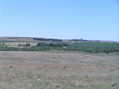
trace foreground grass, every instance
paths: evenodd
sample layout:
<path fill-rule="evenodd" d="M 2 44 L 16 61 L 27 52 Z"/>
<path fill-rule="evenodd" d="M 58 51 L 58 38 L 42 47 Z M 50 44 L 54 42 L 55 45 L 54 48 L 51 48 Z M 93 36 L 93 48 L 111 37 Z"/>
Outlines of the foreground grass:
<path fill-rule="evenodd" d="M 118 79 L 119 75 L 115 74 L 116 70 L 112 69 L 103 69 L 94 70 L 88 69 L 83 67 L 78 70 L 73 70 L 76 68 L 72 68 L 67 66 L 67 68 L 63 67 L 56 66 L 52 67 L 48 67 L 48 65 L 43 65 L 45 66 L 37 67 L 33 67 L 25 68 L 24 66 L 22 70 L 20 67 L 15 70 L 14 68 L 9 68 L 11 69 L 5 68 L 4 70 L 0 70 L 4 73 L 0 79 L 0 89 L 119 89 L 119 84 Z M 114 73 L 112 73 L 109 71 L 113 70 Z M 105 71 L 103 70 L 108 71 L 108 73 L 104 72 Z M 98 74 L 101 73 L 103 74 Z"/>
<path fill-rule="evenodd" d="M 0 52 L 0 89 L 119 89 L 119 67 L 117 64 L 119 61 L 118 59 L 119 57 L 118 55 L 107 55 L 99 56 L 102 54 L 98 55 L 94 55 L 82 53 L 64 52 L 65 53 L 59 52 L 11 52 Z M 106 61 L 105 62 L 105 63 L 102 62 Z"/>

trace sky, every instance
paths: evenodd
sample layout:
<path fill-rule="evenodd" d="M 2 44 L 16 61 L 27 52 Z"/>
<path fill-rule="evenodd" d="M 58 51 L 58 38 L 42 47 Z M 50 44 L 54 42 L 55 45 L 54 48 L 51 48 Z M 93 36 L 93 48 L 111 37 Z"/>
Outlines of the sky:
<path fill-rule="evenodd" d="M 98 40 L 104 40 L 119 41 L 119 14 L 119 0 L 0 0 L 0 37 L 6 36 L 19 37 L 40 37 L 49 38 L 68 39 L 77 39 Z"/>

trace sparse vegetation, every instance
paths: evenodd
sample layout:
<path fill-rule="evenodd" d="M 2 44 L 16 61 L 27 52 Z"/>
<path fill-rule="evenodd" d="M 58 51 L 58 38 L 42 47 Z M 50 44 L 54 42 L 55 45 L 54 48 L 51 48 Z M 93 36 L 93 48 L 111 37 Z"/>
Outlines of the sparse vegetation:
<path fill-rule="evenodd" d="M 0 52 L 0 89 L 119 89 L 119 65 L 118 67 L 119 62 L 118 57 L 119 59 L 119 55 L 98 55 L 98 56 L 91 54 L 83 53 L 75 52 L 77 53 L 71 52 L 23 52 L 12 52 L 6 51 L 4 52 Z"/>

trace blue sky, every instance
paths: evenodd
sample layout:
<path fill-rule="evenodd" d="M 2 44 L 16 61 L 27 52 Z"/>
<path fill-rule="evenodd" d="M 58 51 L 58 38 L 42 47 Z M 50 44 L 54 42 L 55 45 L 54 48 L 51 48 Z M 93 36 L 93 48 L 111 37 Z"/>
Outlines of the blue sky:
<path fill-rule="evenodd" d="M 118 0 L 0 0 L 0 36 L 15 36 L 20 37 L 18 36 L 29 37 L 38 37 L 53 38 L 70 39 L 74 38 L 75 39 L 80 39 L 80 38 L 92 40 L 108 40 L 119 41 L 119 26 L 118 28 L 119 23 L 118 22 L 119 20 L 118 16 L 119 4 Z"/>

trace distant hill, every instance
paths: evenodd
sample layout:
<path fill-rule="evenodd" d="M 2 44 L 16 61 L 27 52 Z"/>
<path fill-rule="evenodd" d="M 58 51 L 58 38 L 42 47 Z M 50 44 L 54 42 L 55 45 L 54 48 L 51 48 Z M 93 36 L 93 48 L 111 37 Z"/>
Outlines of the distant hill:
<path fill-rule="evenodd" d="M 48 42 L 46 41 L 51 42 L 79 42 L 83 41 L 94 42 L 102 42 L 115 43 L 113 42 L 118 43 L 119 43 L 119 42 L 113 41 L 106 41 L 96 40 L 92 40 L 78 39 L 64 39 L 66 40 L 62 39 L 57 39 L 49 38 L 45 38 L 31 37 L 0 37 L 0 42 L 35 42 L 44 41 Z"/>
<path fill-rule="evenodd" d="M 46 41 L 50 41 L 55 42 L 53 41 L 57 42 L 61 42 L 64 41 L 60 39 L 56 39 L 46 38 L 42 38 L 28 37 L 0 37 L 0 42 L 33 42 Z"/>
<path fill-rule="evenodd" d="M 0 42 L 30 42 L 35 41 L 30 37 L 0 37 Z"/>

